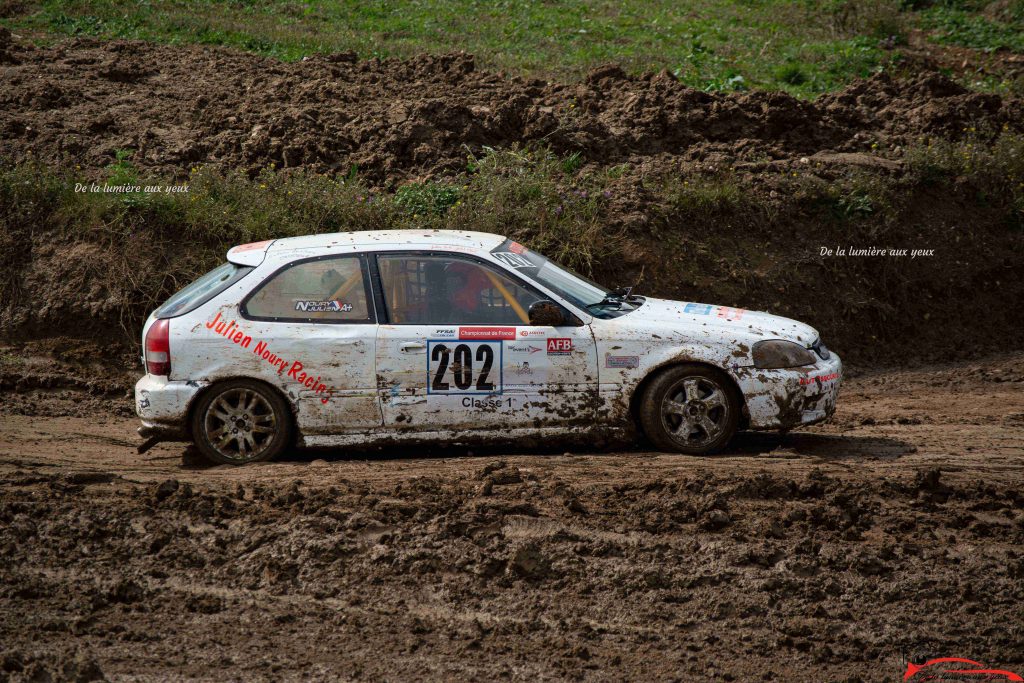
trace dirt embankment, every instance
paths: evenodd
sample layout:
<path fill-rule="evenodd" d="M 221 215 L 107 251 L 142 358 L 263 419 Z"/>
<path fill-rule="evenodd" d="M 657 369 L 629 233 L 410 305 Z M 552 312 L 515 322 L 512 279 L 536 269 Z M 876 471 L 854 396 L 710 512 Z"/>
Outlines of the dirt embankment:
<path fill-rule="evenodd" d="M 1022 103 L 966 90 L 934 72 L 900 83 L 881 75 L 810 102 L 770 92 L 715 94 L 684 87 L 667 72 L 629 77 L 615 65 L 595 70 L 581 84 L 552 83 L 475 70 L 472 56 L 460 54 L 363 62 L 348 54 L 316 56 L 291 64 L 230 50 L 77 39 L 49 48 L 36 48 L 0 37 L 0 155 L 22 160 L 29 152 L 45 159 L 95 170 L 111 163 L 117 149 L 135 149 L 134 164 L 161 174 L 183 176 L 196 164 L 215 163 L 254 171 L 269 164 L 345 173 L 354 165 L 362 175 L 377 182 L 458 172 L 465 168 L 466 152 L 542 140 L 561 153 L 581 152 L 588 163 L 609 164 L 662 156 L 726 162 L 802 157 L 824 151 L 887 154 L 922 135 L 956 136 L 975 124 L 1024 130 Z"/>
<path fill-rule="evenodd" d="M 466 170 L 466 157 L 487 148 L 542 142 L 562 154 L 580 153 L 590 172 L 625 163 L 609 182 L 599 219 L 623 245 L 615 254 L 596 254 L 593 276 L 611 286 L 640 283 L 641 294 L 765 310 L 810 322 L 846 358 L 865 365 L 971 357 L 1019 343 L 1024 327 L 1010 302 L 1024 298 L 1024 281 L 1014 275 L 1024 263 L 1019 211 L 966 179 L 904 180 L 906 149 L 923 138 L 1024 130 L 1024 104 L 966 90 L 933 71 L 900 81 L 881 74 L 809 103 L 778 92 L 708 93 L 686 88 L 666 73 L 630 76 L 613 66 L 597 69 L 579 84 L 534 81 L 475 70 L 472 57 L 461 54 L 363 62 L 341 53 L 288 64 L 231 50 L 78 39 L 39 49 L 2 35 L 0 44 L 0 158 L 80 165 L 82 176 L 102 176 L 118 150 L 134 150 L 130 161 L 144 173 L 182 177 L 200 163 L 253 172 L 268 165 L 344 174 L 354 167 L 365 181 L 383 186 L 411 179 L 450 177 Z M 160 240 L 148 240 L 154 217 L 134 212 L 125 234 L 52 228 L 60 216 L 20 221 L 12 207 L 0 246 L 13 256 L 0 317 L 0 338 L 7 341 L 75 335 L 132 346 L 140 322 L 176 281 L 189 281 L 198 273 L 177 271 L 183 246 L 174 239 L 174 225 L 160 224 Z M 821 248 L 931 249 L 935 256 L 922 258 L 821 258 Z M 713 177 L 705 194 L 663 189 L 660 184 Z M 504 231 L 529 243 L 535 226 L 521 220 Z M 729 171 L 723 186 L 714 174 Z"/>
<path fill-rule="evenodd" d="M 297 452 L 283 462 L 246 468 L 182 467 L 182 445 L 163 444 L 140 458 L 131 447 L 134 419 L 6 417 L 0 447 L 0 677 L 36 681 L 44 670 L 61 680 L 91 680 L 96 674 L 156 681 L 175 677 L 295 680 L 465 679 L 893 681 L 913 662 L 946 655 L 1024 672 L 1020 607 L 1024 592 L 1024 358 L 1016 357 L 958 367 L 866 376 L 848 383 L 834 423 L 787 437 L 744 435 L 724 458 L 690 458 L 651 453 L 473 455 L 453 446 L 426 457 L 407 448 L 367 460 L 362 453 Z"/>

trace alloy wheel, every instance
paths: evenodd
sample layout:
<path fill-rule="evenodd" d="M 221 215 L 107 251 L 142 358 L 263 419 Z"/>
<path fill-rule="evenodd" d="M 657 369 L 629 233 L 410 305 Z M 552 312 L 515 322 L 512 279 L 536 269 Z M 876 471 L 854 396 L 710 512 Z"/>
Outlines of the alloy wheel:
<path fill-rule="evenodd" d="M 256 459 L 271 444 L 278 429 L 277 420 L 273 408 L 268 400 L 258 392 L 252 389 L 240 387 L 228 389 L 216 397 L 208 406 L 203 423 L 208 441 L 217 452 L 226 459 L 237 462 L 245 462 Z"/>
<path fill-rule="evenodd" d="M 708 377 L 684 377 L 666 393 L 661 407 L 662 419 L 668 432 L 674 440 L 687 447 L 699 447 L 712 442 L 720 436 L 727 426 L 729 418 L 729 402 L 722 387 Z"/>

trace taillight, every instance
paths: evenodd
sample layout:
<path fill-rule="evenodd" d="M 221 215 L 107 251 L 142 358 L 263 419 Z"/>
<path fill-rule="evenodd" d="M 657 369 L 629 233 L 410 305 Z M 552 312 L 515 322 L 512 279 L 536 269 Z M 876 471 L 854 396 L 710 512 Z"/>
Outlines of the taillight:
<path fill-rule="evenodd" d="M 145 344 L 145 350 L 146 368 L 148 373 L 154 375 L 169 376 L 171 369 L 169 350 L 169 319 L 159 319 L 151 325 L 146 335 Z"/>

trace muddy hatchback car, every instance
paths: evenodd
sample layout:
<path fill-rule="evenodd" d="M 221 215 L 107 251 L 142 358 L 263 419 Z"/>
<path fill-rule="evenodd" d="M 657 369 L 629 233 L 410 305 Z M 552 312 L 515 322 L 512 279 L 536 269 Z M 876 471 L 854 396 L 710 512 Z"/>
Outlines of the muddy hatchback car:
<path fill-rule="evenodd" d="M 418 441 L 473 442 L 601 433 L 644 436 L 659 450 L 705 455 L 723 449 L 739 429 L 784 430 L 821 421 L 834 412 L 842 365 L 809 325 L 764 313 L 700 303 L 668 301 L 605 288 L 508 239 L 490 234 L 450 231 L 384 231 L 307 236 L 242 245 L 229 250 L 226 262 L 179 292 L 151 315 L 142 331 L 146 375 L 136 384 L 135 399 L 146 447 L 162 440 L 191 440 L 211 462 L 237 464 L 272 459 L 293 445 L 332 446 Z"/>

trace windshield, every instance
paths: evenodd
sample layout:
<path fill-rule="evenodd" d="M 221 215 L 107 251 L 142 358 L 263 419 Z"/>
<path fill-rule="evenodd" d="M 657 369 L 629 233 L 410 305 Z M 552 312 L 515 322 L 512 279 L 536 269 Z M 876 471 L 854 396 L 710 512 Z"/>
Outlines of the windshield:
<path fill-rule="evenodd" d="M 610 290 L 586 278 L 511 240 L 508 240 L 491 252 L 496 259 L 513 268 L 518 274 L 542 285 L 582 309 L 599 318 L 614 318 L 634 310 L 644 303 L 642 297 L 629 296 L 627 292 Z"/>
<path fill-rule="evenodd" d="M 196 280 L 175 294 L 162 305 L 154 314 L 156 318 L 170 318 L 182 315 L 193 310 L 238 281 L 254 268 L 226 262 Z"/>

